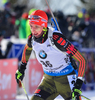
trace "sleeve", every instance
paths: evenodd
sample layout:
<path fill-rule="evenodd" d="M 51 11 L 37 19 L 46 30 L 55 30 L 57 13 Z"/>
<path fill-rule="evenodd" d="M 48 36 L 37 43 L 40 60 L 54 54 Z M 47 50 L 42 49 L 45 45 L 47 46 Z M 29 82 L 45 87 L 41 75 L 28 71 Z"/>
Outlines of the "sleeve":
<path fill-rule="evenodd" d="M 28 61 L 32 51 L 32 43 L 31 45 L 32 38 L 32 34 L 30 34 L 28 38 L 28 41 L 24 48 L 22 56 L 21 62 L 26 64 Z"/>
<path fill-rule="evenodd" d="M 86 62 L 86 60 L 82 54 L 74 45 L 70 43 L 68 39 L 66 39 L 66 38 L 63 34 L 54 32 L 53 35 L 53 40 L 56 47 L 63 52 L 66 52 L 73 58 L 77 61 L 79 62 L 78 75 L 78 77 L 83 77 L 85 72 Z"/>

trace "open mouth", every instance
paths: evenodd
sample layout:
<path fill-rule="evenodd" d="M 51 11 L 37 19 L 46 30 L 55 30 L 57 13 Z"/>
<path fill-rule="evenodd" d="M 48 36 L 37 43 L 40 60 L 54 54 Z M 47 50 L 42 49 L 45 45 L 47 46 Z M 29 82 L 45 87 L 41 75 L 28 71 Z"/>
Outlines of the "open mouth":
<path fill-rule="evenodd" d="M 39 37 L 39 34 L 37 33 L 32 34 L 37 38 Z"/>
<path fill-rule="evenodd" d="M 39 33 L 34 33 L 34 36 L 37 36 L 38 34 Z"/>

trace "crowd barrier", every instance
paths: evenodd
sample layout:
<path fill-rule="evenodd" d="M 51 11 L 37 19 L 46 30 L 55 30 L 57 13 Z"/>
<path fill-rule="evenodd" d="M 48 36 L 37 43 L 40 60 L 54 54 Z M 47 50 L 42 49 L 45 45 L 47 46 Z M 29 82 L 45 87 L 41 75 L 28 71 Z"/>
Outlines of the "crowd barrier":
<path fill-rule="evenodd" d="M 18 64 L 18 60 L 16 59 L 2 59 L 4 60 L 0 60 L 0 100 L 10 100 L 15 99 L 16 95 L 16 90 L 17 88 L 16 89 L 17 85 L 15 79 L 15 74 L 14 73 L 16 72 Z"/>
<path fill-rule="evenodd" d="M 28 69 L 29 71 L 28 76 L 29 74 L 28 80 L 29 78 L 29 93 L 32 94 L 33 94 L 35 90 L 39 84 L 42 78 L 43 74 L 43 70 L 41 64 L 36 60 L 38 59 L 30 59 L 29 62 Z"/>

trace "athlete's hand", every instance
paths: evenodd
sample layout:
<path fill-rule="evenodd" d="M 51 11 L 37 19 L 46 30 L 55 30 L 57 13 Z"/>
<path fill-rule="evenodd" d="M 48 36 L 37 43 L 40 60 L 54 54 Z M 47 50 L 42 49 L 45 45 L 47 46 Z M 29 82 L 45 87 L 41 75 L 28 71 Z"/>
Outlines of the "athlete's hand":
<path fill-rule="evenodd" d="M 21 63 L 17 71 L 16 72 L 15 77 L 18 84 L 19 84 L 19 80 L 21 80 L 22 81 L 24 77 L 25 74 L 26 64 Z"/>
<path fill-rule="evenodd" d="M 73 99 L 77 100 L 75 99 L 76 98 L 79 100 L 81 100 L 79 98 L 82 92 L 81 90 L 80 90 L 83 83 L 83 80 L 79 79 L 77 79 L 73 89 L 72 90 L 72 100 L 75 100 Z"/>
<path fill-rule="evenodd" d="M 74 88 L 72 94 L 72 100 L 77 100 L 75 99 L 80 100 L 80 96 L 82 92 L 80 89 L 78 89 Z"/>
<path fill-rule="evenodd" d="M 24 72 L 19 72 L 21 71 L 17 70 L 15 76 L 16 76 L 16 80 L 19 85 L 19 79 L 22 81 L 24 77 Z"/>

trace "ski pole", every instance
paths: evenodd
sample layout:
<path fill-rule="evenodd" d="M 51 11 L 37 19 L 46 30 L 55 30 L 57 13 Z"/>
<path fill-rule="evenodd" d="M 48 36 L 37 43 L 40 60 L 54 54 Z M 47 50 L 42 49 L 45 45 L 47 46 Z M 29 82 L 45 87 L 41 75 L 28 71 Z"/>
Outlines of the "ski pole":
<path fill-rule="evenodd" d="M 45 0 L 48 7 L 53 18 L 56 24 L 58 30 L 61 31 L 55 19 L 53 12 L 51 10 L 51 8 L 50 8 L 48 3 L 47 0 Z"/>
<path fill-rule="evenodd" d="M 74 97 L 76 96 L 73 97 L 72 95 L 72 100 L 82 100 L 81 95 Z"/>
<path fill-rule="evenodd" d="M 86 99 L 86 100 L 90 100 L 90 99 L 82 95 L 80 96 Z"/>
<path fill-rule="evenodd" d="M 82 100 L 81 96 L 80 96 L 76 99 L 78 100 Z"/>
<path fill-rule="evenodd" d="M 20 81 L 22 86 L 27 98 L 27 100 L 29 100 L 29 98 L 24 86 L 22 81 L 19 79 L 19 81 Z"/>

